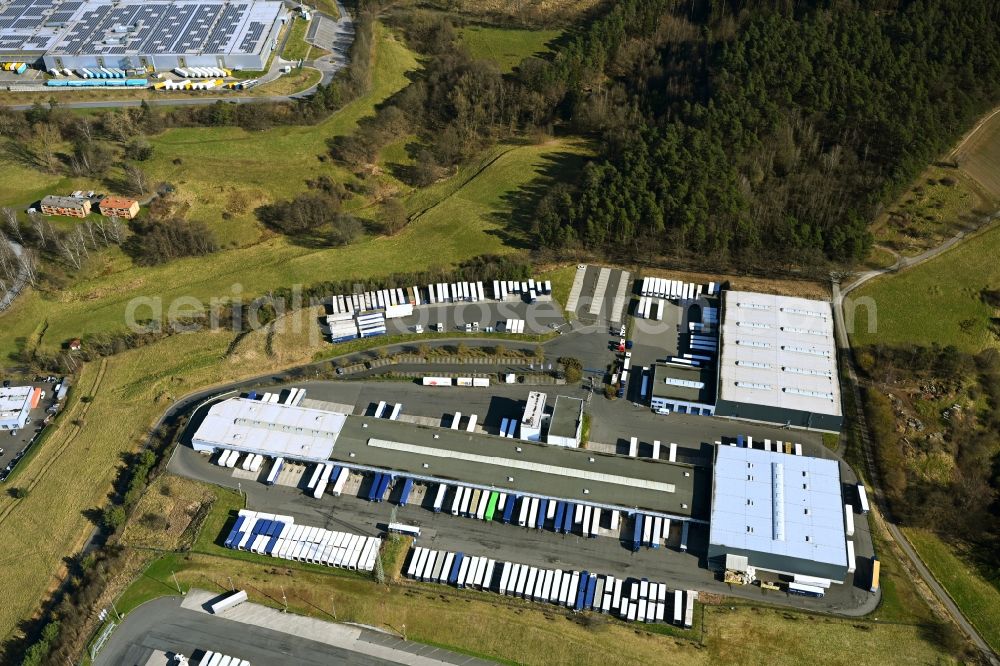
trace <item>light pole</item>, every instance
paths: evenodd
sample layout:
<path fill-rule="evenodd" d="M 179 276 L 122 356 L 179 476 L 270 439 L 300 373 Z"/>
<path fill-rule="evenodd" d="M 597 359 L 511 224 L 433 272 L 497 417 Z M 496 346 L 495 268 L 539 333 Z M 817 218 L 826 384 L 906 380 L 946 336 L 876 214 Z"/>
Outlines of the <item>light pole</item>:
<path fill-rule="evenodd" d="M 283 584 L 279 587 L 281 588 L 284 607 L 283 613 L 288 611 L 287 601 L 287 598 L 285 592 L 283 588 Z"/>
<path fill-rule="evenodd" d="M 184 595 L 184 593 L 181 588 L 178 581 L 177 582 L 176 576 L 174 571 L 170 571 L 174 582 L 177 589 L 180 594 Z"/>

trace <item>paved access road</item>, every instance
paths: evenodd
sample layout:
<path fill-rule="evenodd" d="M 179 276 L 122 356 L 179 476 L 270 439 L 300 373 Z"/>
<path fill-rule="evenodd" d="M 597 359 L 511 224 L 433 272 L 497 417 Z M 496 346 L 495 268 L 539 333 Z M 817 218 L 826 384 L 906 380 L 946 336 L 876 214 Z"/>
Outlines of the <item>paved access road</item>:
<path fill-rule="evenodd" d="M 181 654 L 198 660 L 208 650 L 246 659 L 255 666 L 270 666 L 347 664 L 365 666 L 381 666 L 393 664 L 411 664 L 415 666 L 435 666 L 449 664 L 480 666 L 489 662 L 423 645 L 404 641 L 394 636 L 348 625 L 330 623 L 288 614 L 248 602 L 229 610 L 221 617 L 208 614 L 201 606 L 216 595 L 200 590 L 191 590 L 186 597 L 165 597 L 148 602 L 131 612 L 114 632 L 95 662 L 97 666 L 142 666 L 155 650 Z"/>

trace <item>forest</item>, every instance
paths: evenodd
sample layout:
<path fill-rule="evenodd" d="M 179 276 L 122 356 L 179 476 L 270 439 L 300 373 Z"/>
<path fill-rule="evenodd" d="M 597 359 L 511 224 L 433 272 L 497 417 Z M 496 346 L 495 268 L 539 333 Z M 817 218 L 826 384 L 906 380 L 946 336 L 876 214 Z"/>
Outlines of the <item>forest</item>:
<path fill-rule="evenodd" d="M 997 99 L 1000 64 L 1000 6 L 988 0 L 917 0 L 913 2 L 804 2 L 682 3 L 636 0 L 620 3 L 560 52 L 552 68 L 568 88 L 562 104 L 574 125 L 601 135 L 602 152 L 575 182 L 553 190 L 539 203 L 536 216 L 539 240 L 550 249 L 577 246 L 631 256 L 650 246 L 667 255 L 692 255 L 752 262 L 850 262 L 863 258 L 872 242 L 866 228 L 883 204 L 930 162 Z"/>
<path fill-rule="evenodd" d="M 375 160 L 380 147 L 409 134 L 419 139 L 408 147 L 415 161 L 399 175 L 416 187 L 426 185 L 495 142 L 547 132 L 580 134 L 592 138 L 600 151 L 571 181 L 557 184 L 533 204 L 531 231 L 542 249 L 580 249 L 613 258 L 680 257 L 715 265 L 725 262 L 763 267 L 792 263 L 820 268 L 862 260 L 872 244 L 867 228 L 882 206 L 996 101 L 1000 87 L 1000 7 L 989 0 L 744 2 L 623 0 L 556 45 L 554 58 L 526 57 L 512 74 L 502 75 L 493 63 L 472 59 L 459 42 L 450 16 L 409 8 L 396 10 L 389 19 L 426 58 L 421 76 L 386 103 L 354 135 L 331 141 L 331 155 L 358 170 Z"/>

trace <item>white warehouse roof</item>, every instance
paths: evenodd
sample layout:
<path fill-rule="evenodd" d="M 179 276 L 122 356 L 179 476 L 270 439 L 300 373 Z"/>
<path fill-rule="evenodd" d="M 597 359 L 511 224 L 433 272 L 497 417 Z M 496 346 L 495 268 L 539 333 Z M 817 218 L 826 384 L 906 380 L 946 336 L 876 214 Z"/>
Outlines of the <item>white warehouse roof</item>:
<path fill-rule="evenodd" d="M 711 544 L 843 566 L 847 566 L 846 541 L 840 472 L 838 461 L 729 446 L 719 446 L 715 466 L 709 540 Z"/>
<path fill-rule="evenodd" d="M 325 461 L 329 459 L 346 419 L 345 414 L 279 404 L 271 404 L 245 398 L 232 398 L 213 405 L 193 437 L 195 447 L 225 448 L 302 460 Z"/>
<path fill-rule="evenodd" d="M 7 428 L 19 428 L 24 426 L 24 421 L 28 414 L 30 409 L 31 395 L 34 390 L 32 386 L 16 386 L 5 388 L 0 388 L 0 426 Z"/>
<path fill-rule="evenodd" d="M 725 300 L 719 380 L 719 399 L 739 403 L 764 405 L 777 408 L 837 416 L 842 416 L 838 377 L 833 315 L 830 302 L 738 291 L 727 291 L 724 295 Z"/>

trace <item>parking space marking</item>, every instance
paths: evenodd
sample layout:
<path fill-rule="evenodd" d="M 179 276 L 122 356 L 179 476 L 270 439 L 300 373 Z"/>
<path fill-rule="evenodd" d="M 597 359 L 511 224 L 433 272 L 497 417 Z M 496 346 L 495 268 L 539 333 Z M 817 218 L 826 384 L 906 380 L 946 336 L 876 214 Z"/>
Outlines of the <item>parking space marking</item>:
<path fill-rule="evenodd" d="M 611 272 L 610 268 L 602 267 L 599 274 L 591 303 L 589 309 L 590 314 L 597 315 L 600 311 L 605 295 Z"/>
<path fill-rule="evenodd" d="M 580 265 L 574 278 L 573 284 L 565 306 L 566 311 L 575 313 L 582 288 L 584 279 L 586 272 L 586 265 Z"/>
<path fill-rule="evenodd" d="M 609 320 L 614 323 L 620 323 L 623 319 L 622 315 L 623 313 L 631 279 L 631 274 L 627 271 L 621 271 L 620 276 L 617 293 L 615 297 L 611 312 L 609 314 Z"/>

